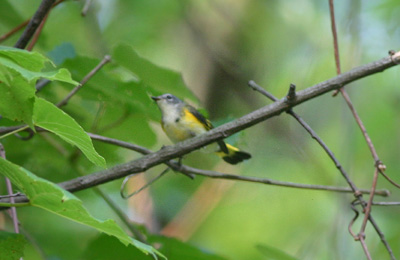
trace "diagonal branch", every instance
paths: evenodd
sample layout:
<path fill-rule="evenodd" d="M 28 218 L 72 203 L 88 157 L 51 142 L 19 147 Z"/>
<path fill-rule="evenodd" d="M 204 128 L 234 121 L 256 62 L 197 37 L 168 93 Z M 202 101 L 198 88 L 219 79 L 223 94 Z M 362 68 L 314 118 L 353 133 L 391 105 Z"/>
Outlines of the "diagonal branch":
<path fill-rule="evenodd" d="M 391 57 L 387 57 L 382 59 L 359 67 L 303 90 L 296 93 L 296 99 L 290 105 L 282 99 L 252 112 L 238 119 L 211 130 L 203 135 L 193 138 L 187 140 L 172 146 L 165 147 L 158 151 L 144 156 L 136 160 L 126 163 L 118 165 L 112 168 L 74 179 L 59 184 L 67 190 L 74 191 L 82 190 L 120 178 L 124 177 L 130 174 L 142 172 L 154 166 L 182 156 L 192 151 L 211 143 L 224 138 L 277 115 L 288 110 L 292 107 L 323 94 L 364 77 L 377 73 L 394 66 L 400 61 L 400 57 L 398 54 Z M 0 128 L 0 134 L 8 132 L 8 128 Z"/>
<path fill-rule="evenodd" d="M 394 59 L 387 57 L 382 59 L 351 70 L 347 72 L 303 90 L 297 92 L 296 99 L 289 105 L 282 99 L 252 112 L 238 119 L 213 129 L 206 133 L 200 136 L 186 140 L 175 145 L 166 147 L 154 153 L 142 157 L 138 159 L 124 164 L 118 165 L 110 169 L 88 175 L 67 181 L 60 185 L 69 190 L 81 190 L 117 179 L 124 177 L 130 174 L 142 172 L 152 167 L 172 159 L 180 157 L 192 151 L 211 143 L 229 136 L 235 133 L 287 111 L 290 107 L 298 105 L 306 101 L 340 87 L 356 80 L 381 71 L 396 65 L 396 60 L 400 58 Z"/>
<path fill-rule="evenodd" d="M 36 30 L 43 20 L 44 18 L 51 8 L 55 1 L 56 0 L 43 0 L 40 5 L 36 12 L 25 29 L 23 33 L 17 42 L 14 46 L 14 47 L 22 49 L 24 49 L 32 37 Z"/>

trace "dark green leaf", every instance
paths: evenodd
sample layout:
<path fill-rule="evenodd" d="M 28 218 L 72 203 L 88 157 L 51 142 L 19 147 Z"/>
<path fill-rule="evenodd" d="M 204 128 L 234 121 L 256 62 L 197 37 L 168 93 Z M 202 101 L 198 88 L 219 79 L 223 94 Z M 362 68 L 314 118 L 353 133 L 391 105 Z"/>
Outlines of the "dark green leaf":
<path fill-rule="evenodd" d="M 8 74 L 2 74 L 10 80 L 1 82 L 0 83 L 0 93 L 2 93 L 0 96 L 0 115 L 11 120 L 16 121 L 22 121 L 26 123 L 31 126 L 33 126 L 32 121 L 33 108 L 34 102 L 35 88 L 33 82 L 29 82 L 16 72 L 12 71 L 8 71 Z"/>
<path fill-rule="evenodd" d="M 184 260 L 188 259 L 193 260 L 225 260 L 226 258 L 201 250 L 187 243 L 185 243 L 174 238 L 159 236 L 152 236 L 149 240 L 153 243 L 159 244 L 160 246 L 159 250 L 169 259 L 180 260 Z"/>
<path fill-rule="evenodd" d="M 115 238 L 102 234 L 90 242 L 85 251 L 82 259 L 91 260 L 108 260 L 112 259 L 125 260 L 149 260 L 153 259 L 150 255 L 145 255 L 132 245 L 125 246 L 121 243 Z"/>
<path fill-rule="evenodd" d="M 4 231 L 0 231 L 0 259 L 3 260 L 17 260 L 24 256 L 24 248 L 27 243 L 27 241 L 24 237 L 23 235 L 19 234 L 6 232 Z"/>

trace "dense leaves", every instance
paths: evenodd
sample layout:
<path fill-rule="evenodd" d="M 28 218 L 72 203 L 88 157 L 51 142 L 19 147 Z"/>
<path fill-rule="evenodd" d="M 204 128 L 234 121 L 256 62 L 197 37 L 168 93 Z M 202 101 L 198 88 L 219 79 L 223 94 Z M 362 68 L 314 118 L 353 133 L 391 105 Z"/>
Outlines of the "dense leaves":
<path fill-rule="evenodd" d="M 40 78 L 45 78 L 51 80 L 55 80 L 69 83 L 75 85 L 79 83 L 73 80 L 72 79 L 70 73 L 65 69 L 46 71 L 42 71 L 44 68 L 46 63 L 52 63 L 46 57 L 36 52 L 30 52 L 14 48 L 0 46 L 0 80 L 2 81 L 0 84 L 0 91 L 5 94 L 0 95 L 0 111 L 1 115 L 12 120 L 22 121 L 32 126 L 32 117 L 35 98 L 35 83 Z"/>

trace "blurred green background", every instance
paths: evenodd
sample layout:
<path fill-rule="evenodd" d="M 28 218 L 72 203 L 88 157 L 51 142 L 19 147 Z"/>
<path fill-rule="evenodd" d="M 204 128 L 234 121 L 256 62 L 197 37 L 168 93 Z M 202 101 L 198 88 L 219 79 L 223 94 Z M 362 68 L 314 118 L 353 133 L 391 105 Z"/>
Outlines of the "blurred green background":
<path fill-rule="evenodd" d="M 252 79 L 279 98 L 285 95 L 291 82 L 300 90 L 335 76 L 335 68 L 328 1 L 308 0 L 295 1 L 239 0 L 196 1 L 162 0 L 133 1 L 123 0 L 93 0 L 86 17 L 80 16 L 85 1 L 65 1 L 52 10 L 34 50 L 46 55 L 58 65 L 70 69 L 74 79 L 79 81 L 107 54 L 118 55 L 114 48 L 122 43 L 128 44 L 143 58 L 153 63 L 180 73 L 189 89 L 152 84 L 152 77 L 142 82 L 119 66 L 119 62 L 132 62 L 122 54 L 94 77 L 65 108 L 86 130 L 141 145 L 154 150 L 170 143 L 158 124 L 160 116 L 157 108 L 148 97 L 167 90 L 206 111 L 216 126 L 270 103 L 266 98 L 247 87 L 247 82 Z M 179 174 L 169 173 L 145 191 L 125 202 L 119 195 L 120 180 L 101 186 L 133 221 L 142 223 L 150 233 L 171 236 L 199 249 L 198 255 L 211 254 L 200 259 L 274 259 L 271 254 L 273 248 L 299 259 L 361 259 L 365 257 L 360 244 L 350 236 L 347 227 L 353 215 L 350 206 L 353 196 L 349 194 L 294 189 L 197 177 L 191 180 Z M 346 186 L 345 181 L 323 151 L 292 118 L 283 114 L 228 138 L 229 142 L 252 154 L 253 159 L 234 167 L 226 164 L 213 155 L 199 151 L 185 157 L 184 163 L 202 169 L 302 183 Z M 398 24 L 400 6 L 396 0 L 370 1 L 335 1 L 336 16 L 342 72 L 386 56 L 389 49 L 399 50 L 400 30 Z M 400 107 L 399 68 L 395 67 L 351 84 L 346 88 L 368 131 L 381 159 L 387 167 L 387 174 L 399 183 L 400 159 Z M 24 233 L 30 242 L 23 259 L 126 259 L 111 253 L 118 247 L 95 231 L 34 208 L 24 208 L 17 210 Z M 294 108 L 330 147 L 358 187 L 370 189 L 373 173 L 373 160 L 361 133 L 343 99 L 326 94 Z M 53 182 L 60 182 L 77 176 L 76 167 L 82 167 L 87 174 L 97 170 L 73 148 L 52 135 L 41 134 L 26 142 L 10 136 L 4 143 L 8 159 Z M 23 0 L 15 1 L 3 0 L 0 9 L 0 36 L 31 16 L 41 1 Z M 396 256 L 400 257 L 399 207 L 374 207 L 372 212 Z M 77 193 L 91 213 L 100 219 L 113 218 L 120 222 L 114 212 L 91 189 Z M 96 142 L 94 147 L 107 159 L 108 167 L 140 157 L 137 153 Z M 389 259 L 388 254 L 370 224 L 367 228 L 367 245 L 374 259 Z M 37 95 L 57 103 L 70 91 L 71 85 L 52 83 Z M 164 166 L 158 166 L 129 181 L 127 193 L 138 188 L 162 170 Z M 400 192 L 380 177 L 377 188 L 388 188 L 392 193 L 390 201 L 399 200 Z M 0 216 L 0 227 L 11 230 L 10 221 L 2 212 Z M 169 259 L 197 259 L 192 256 L 188 257 L 183 249 Z M 20 32 L 0 44 L 14 46 Z M 176 240 L 170 248 L 185 248 Z M 13 124 L 2 118 L 0 126 Z M 359 219 L 353 229 L 357 233 L 361 223 Z M 106 252 L 101 256 L 92 254 L 97 250 Z M 135 259 L 150 259 L 138 255 Z"/>

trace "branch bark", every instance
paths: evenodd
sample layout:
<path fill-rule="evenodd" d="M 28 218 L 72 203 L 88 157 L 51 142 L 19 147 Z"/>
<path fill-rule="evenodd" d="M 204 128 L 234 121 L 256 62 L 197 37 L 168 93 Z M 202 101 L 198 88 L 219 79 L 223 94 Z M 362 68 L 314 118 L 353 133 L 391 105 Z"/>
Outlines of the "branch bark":
<path fill-rule="evenodd" d="M 16 48 L 24 49 L 28 43 L 31 39 L 36 30 L 43 20 L 44 18 L 51 8 L 55 1 L 56 0 L 43 0 L 40 5 L 38 9 L 28 24 L 23 33 L 17 42 L 14 46 Z"/>
<path fill-rule="evenodd" d="M 211 130 L 203 135 L 193 138 L 187 140 L 172 146 L 165 147 L 158 151 L 144 156 L 136 160 L 115 166 L 112 168 L 77 178 L 61 183 L 60 186 L 72 192 L 82 190 L 120 178 L 124 177 L 130 174 L 143 172 L 152 167 L 157 165 L 182 156 L 192 151 L 211 143 L 229 136 L 233 134 L 279 114 L 283 112 L 288 111 L 291 107 L 296 106 L 306 101 L 343 86 L 359 79 L 376 73 L 397 65 L 400 61 L 400 51 L 395 55 L 358 67 L 347 72 L 303 90 L 296 92 L 296 99 L 289 105 L 284 98 L 277 101 L 252 112 L 238 119 Z M 0 133 L 7 133 L 12 127 L 8 129 L 0 129 Z"/>
<path fill-rule="evenodd" d="M 120 178 L 124 177 L 130 174 L 142 172 L 152 167 L 172 159 L 180 157 L 192 151 L 211 143 L 229 136 L 233 134 L 277 115 L 283 112 L 306 101 L 343 86 L 359 79 L 384 70 L 394 66 L 400 61 L 400 57 L 398 54 L 395 59 L 391 56 L 356 68 L 296 93 L 296 99 L 290 105 L 283 99 L 254 111 L 238 119 L 211 130 L 203 135 L 184 141 L 172 146 L 165 147 L 154 153 L 149 154 L 138 159 L 124 164 L 118 165 L 110 169 L 98 172 L 61 183 L 60 185 L 64 188 L 71 191 L 76 191 L 88 188 Z"/>

